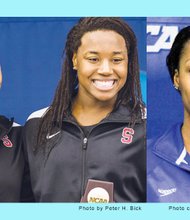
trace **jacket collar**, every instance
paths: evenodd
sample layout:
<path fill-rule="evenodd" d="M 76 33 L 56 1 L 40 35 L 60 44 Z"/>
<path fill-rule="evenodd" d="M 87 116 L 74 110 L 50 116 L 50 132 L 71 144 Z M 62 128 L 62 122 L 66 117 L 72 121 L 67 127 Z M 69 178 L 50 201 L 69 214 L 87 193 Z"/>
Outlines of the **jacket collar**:
<path fill-rule="evenodd" d="M 121 104 L 120 105 L 115 111 L 110 113 L 111 114 L 108 114 L 106 118 L 104 118 L 101 122 L 130 122 L 131 120 L 131 113 L 127 107 Z M 64 121 L 73 121 L 77 122 L 76 121 L 74 118 L 71 113 L 70 113 L 65 116 Z M 139 116 L 136 121 L 137 122 L 141 122 L 142 120 L 142 116 Z"/>
<path fill-rule="evenodd" d="M 180 167 L 183 169 L 190 171 L 190 155 L 186 152 L 181 132 L 181 128 L 182 124 L 180 123 L 175 125 L 164 133 L 155 143 L 153 147 L 153 153 L 165 160 L 168 161 L 168 162 Z"/>
<path fill-rule="evenodd" d="M 8 134 L 11 129 L 13 125 L 13 118 L 10 120 L 4 116 L 0 115 L 0 139 L 1 139 L 6 135 Z"/>
<path fill-rule="evenodd" d="M 115 121 L 119 122 L 117 121 L 126 122 L 130 122 L 131 118 L 131 113 L 127 107 L 123 105 L 120 104 L 120 105 L 115 111 L 110 113 L 110 114 L 103 120 L 107 122 L 111 121 Z"/>

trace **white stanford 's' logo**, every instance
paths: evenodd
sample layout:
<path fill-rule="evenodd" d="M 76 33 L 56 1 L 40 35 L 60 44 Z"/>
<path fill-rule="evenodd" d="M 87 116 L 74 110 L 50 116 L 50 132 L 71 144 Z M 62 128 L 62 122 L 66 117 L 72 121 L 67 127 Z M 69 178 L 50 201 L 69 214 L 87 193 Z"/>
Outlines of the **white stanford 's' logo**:
<path fill-rule="evenodd" d="M 176 192 L 176 188 L 172 188 L 170 189 L 158 189 L 159 194 L 160 192 L 160 197 L 167 196 L 171 194 Z"/>
<path fill-rule="evenodd" d="M 131 128 L 125 127 L 122 132 L 122 135 L 121 142 L 125 144 L 130 144 L 133 140 L 134 130 Z"/>

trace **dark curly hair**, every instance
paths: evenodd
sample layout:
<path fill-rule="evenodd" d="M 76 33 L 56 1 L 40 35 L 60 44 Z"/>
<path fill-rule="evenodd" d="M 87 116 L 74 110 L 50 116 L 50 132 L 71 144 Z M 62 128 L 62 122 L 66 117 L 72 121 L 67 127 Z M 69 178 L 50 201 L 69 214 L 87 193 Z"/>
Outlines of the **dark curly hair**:
<path fill-rule="evenodd" d="M 64 51 L 64 62 L 62 68 L 62 76 L 57 88 L 53 101 L 49 109 L 43 117 L 40 125 L 40 129 L 38 135 L 38 145 L 40 145 L 47 141 L 46 139 L 46 135 L 51 133 L 55 127 L 55 123 L 58 128 L 61 128 L 63 119 L 67 114 L 71 113 L 71 107 L 73 98 L 77 91 L 76 90 L 78 83 L 77 75 L 75 70 L 73 70 L 73 61 L 72 63 L 73 54 L 76 53 L 81 44 L 81 39 L 85 33 L 98 30 L 111 30 L 116 32 L 122 36 L 125 40 L 126 46 L 128 53 L 128 75 L 127 80 L 123 88 L 119 91 L 115 105 L 112 111 L 115 111 L 118 107 L 121 104 L 125 105 L 131 112 L 131 122 L 133 123 L 140 114 L 141 116 L 144 109 L 144 104 L 142 100 L 140 85 L 139 72 L 139 67 L 137 49 L 137 44 L 135 34 L 125 21 L 120 18 L 112 17 L 86 17 L 80 19 L 78 23 L 72 28 L 68 34 Z"/>

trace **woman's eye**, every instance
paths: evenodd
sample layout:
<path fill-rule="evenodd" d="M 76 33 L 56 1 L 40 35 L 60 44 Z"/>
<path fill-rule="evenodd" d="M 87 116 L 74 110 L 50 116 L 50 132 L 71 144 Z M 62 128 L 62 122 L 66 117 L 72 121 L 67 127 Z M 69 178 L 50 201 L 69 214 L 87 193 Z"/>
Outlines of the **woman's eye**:
<path fill-rule="evenodd" d="M 190 73 L 190 67 L 187 67 L 185 71 L 189 73 Z"/>
<path fill-rule="evenodd" d="M 119 63 L 124 59 L 120 58 L 114 58 L 113 61 L 113 63 Z"/>
<path fill-rule="evenodd" d="M 98 62 L 98 58 L 94 57 L 90 58 L 88 58 L 89 61 L 93 63 L 94 63 Z"/>

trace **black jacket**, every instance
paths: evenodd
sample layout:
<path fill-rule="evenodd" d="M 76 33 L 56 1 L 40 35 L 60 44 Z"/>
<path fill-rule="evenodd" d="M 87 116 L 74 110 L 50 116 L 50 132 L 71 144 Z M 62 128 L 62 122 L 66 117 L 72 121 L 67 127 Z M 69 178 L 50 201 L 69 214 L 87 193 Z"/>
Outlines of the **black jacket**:
<path fill-rule="evenodd" d="M 13 120 L 14 119 L 10 120 L 3 116 L 0 116 L 0 202 L 33 202 L 34 200 L 33 194 L 31 188 L 30 178 L 29 171 L 27 164 L 24 158 L 24 154 L 22 146 L 22 127 L 18 124 L 14 123 Z"/>
<path fill-rule="evenodd" d="M 39 125 L 42 117 L 46 109 L 41 110 L 36 112 L 31 115 L 26 123 L 24 130 L 24 143 L 30 169 L 32 188 L 37 202 L 79 202 L 84 192 L 88 179 L 91 179 L 114 182 L 114 202 L 142 202 L 146 201 L 146 137 L 145 121 L 139 119 L 135 124 L 133 128 L 129 127 L 130 115 L 126 107 L 121 106 L 118 110 L 103 120 L 96 126 L 91 131 L 86 138 L 82 130 L 72 117 L 64 118 L 62 129 L 51 134 L 47 137 L 49 144 L 54 146 L 45 154 L 40 150 L 34 153 L 33 149 L 36 143 Z"/>
<path fill-rule="evenodd" d="M 0 116 L 0 202 L 16 202 L 20 201 L 23 172 L 24 172 L 24 160 L 23 153 L 21 147 L 21 126 L 18 126 L 20 125 L 14 123 L 3 116 Z"/>

